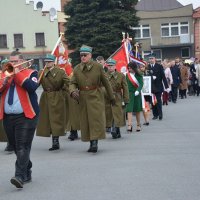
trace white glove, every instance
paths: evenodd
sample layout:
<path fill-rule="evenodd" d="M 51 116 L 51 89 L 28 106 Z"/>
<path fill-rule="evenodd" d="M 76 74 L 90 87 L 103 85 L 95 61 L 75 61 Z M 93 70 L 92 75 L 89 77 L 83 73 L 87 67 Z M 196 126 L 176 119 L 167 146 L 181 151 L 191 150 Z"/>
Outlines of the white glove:
<path fill-rule="evenodd" d="M 170 88 L 167 88 L 166 91 L 168 94 L 170 92 Z"/>
<path fill-rule="evenodd" d="M 153 80 L 154 80 L 158 77 L 155 76 L 153 76 Z"/>
<path fill-rule="evenodd" d="M 137 91 L 135 91 L 135 96 L 138 96 L 139 94 L 139 92 Z"/>

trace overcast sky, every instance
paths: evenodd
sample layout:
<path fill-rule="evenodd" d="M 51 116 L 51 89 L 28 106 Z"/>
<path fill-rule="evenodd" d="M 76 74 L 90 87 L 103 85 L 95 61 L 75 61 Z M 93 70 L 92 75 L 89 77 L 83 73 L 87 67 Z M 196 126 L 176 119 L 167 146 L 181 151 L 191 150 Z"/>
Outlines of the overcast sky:
<path fill-rule="evenodd" d="M 47 11 L 48 10 L 53 7 L 57 10 L 60 10 L 60 0 L 34 0 L 36 6 L 37 2 L 42 1 L 43 3 L 43 10 Z M 177 0 L 183 5 L 193 4 L 193 8 L 195 8 L 200 7 L 200 0 Z M 25 0 L 28 1 L 30 0 Z"/>

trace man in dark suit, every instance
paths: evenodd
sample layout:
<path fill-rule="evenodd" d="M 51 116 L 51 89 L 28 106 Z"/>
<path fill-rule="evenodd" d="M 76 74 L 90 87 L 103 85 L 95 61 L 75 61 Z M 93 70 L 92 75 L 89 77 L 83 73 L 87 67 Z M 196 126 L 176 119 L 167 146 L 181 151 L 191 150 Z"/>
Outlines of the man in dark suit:
<path fill-rule="evenodd" d="M 152 105 L 153 115 L 154 116 L 153 119 L 155 119 L 159 118 L 159 120 L 162 120 L 163 116 L 162 109 L 162 104 L 161 97 L 163 90 L 164 92 L 163 83 L 168 92 L 169 92 L 169 88 L 167 82 L 164 72 L 164 70 L 162 66 L 160 64 L 156 63 L 156 59 L 155 54 L 150 54 L 149 57 L 149 63 L 148 68 L 150 76 L 151 74 L 152 80 L 152 94 L 156 96 L 157 102 L 155 105 Z"/>
<path fill-rule="evenodd" d="M 179 68 L 180 64 L 180 60 L 177 56 L 175 59 L 175 65 L 171 66 L 171 68 L 170 68 L 173 80 L 171 95 L 172 93 L 172 102 L 175 103 L 176 103 L 178 94 L 178 88 L 181 82 L 180 67 Z"/>

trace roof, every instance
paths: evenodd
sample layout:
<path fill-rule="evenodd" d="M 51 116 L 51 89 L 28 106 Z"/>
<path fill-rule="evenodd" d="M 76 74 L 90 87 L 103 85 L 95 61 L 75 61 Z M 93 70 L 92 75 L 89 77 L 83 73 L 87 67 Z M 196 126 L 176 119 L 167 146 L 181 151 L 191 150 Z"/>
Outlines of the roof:
<path fill-rule="evenodd" d="M 175 0 L 140 0 L 136 6 L 136 10 L 143 11 L 155 11 L 170 10 L 179 8 L 184 7 L 182 4 Z"/>

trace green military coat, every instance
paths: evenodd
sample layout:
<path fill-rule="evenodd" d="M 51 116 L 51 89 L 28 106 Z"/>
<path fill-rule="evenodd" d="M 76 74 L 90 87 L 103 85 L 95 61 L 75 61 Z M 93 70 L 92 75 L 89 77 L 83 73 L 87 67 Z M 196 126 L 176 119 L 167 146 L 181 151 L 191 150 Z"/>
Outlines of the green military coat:
<path fill-rule="evenodd" d="M 69 79 L 65 73 L 66 72 L 58 67 L 55 67 L 50 70 L 46 68 L 44 72 L 44 74 L 41 80 L 41 84 L 44 91 L 42 92 L 39 104 L 40 108 L 40 111 L 36 134 L 38 136 L 50 137 L 50 135 L 55 136 L 62 136 L 65 134 L 66 116 L 66 102 L 65 93 L 69 83 Z M 41 73 L 40 71 L 39 75 L 39 77 Z"/>
<path fill-rule="evenodd" d="M 80 130 L 80 104 L 75 100 L 71 97 L 69 97 L 69 122 L 70 130 Z"/>
<path fill-rule="evenodd" d="M 3 122 L 4 121 L 0 120 L 0 142 L 6 142 L 7 140 L 6 134 L 3 127 Z"/>
<path fill-rule="evenodd" d="M 135 74 L 135 78 L 136 78 L 139 84 L 139 87 L 137 88 L 134 86 L 133 85 L 129 79 L 127 74 L 126 77 L 126 79 L 128 84 L 129 96 L 129 103 L 126 108 L 126 112 L 139 112 L 143 110 L 142 107 L 142 101 L 141 92 L 143 85 L 143 76 L 139 74 Z M 138 91 L 139 93 L 139 95 L 137 96 L 135 96 L 135 91 Z"/>
<path fill-rule="evenodd" d="M 87 64 L 81 63 L 76 66 L 70 84 L 70 94 L 78 88 L 80 92 L 80 96 L 79 100 L 80 106 L 80 123 L 81 137 L 82 141 L 87 141 L 103 139 L 105 138 L 105 110 L 104 97 L 101 86 L 104 86 L 108 94 L 110 100 L 114 98 L 111 86 L 110 86 L 109 82 L 104 73 L 102 66 L 96 62 L 91 60 Z"/>
<path fill-rule="evenodd" d="M 121 73 L 116 71 L 113 73 L 108 72 L 107 77 L 108 75 L 108 79 L 112 87 L 115 98 L 116 104 L 113 106 L 112 107 L 109 100 L 106 95 L 105 101 L 106 109 L 105 108 L 106 118 L 106 127 L 111 127 L 112 125 L 113 120 L 114 120 L 114 124 L 116 127 L 120 127 L 125 126 L 125 115 L 123 110 L 122 103 L 123 101 L 126 105 L 129 101 L 129 96 L 127 82 L 125 76 Z"/>

